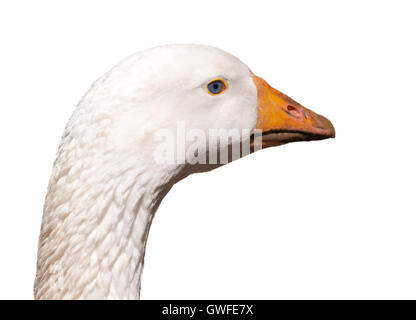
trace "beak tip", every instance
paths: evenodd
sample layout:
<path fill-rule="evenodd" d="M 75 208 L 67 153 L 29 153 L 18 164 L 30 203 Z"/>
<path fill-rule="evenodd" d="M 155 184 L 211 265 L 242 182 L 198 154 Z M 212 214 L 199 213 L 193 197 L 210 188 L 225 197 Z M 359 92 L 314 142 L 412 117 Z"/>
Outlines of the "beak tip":
<path fill-rule="evenodd" d="M 329 133 L 329 138 L 335 138 L 336 136 L 336 132 L 334 127 L 331 123 L 330 135 Z"/>
<path fill-rule="evenodd" d="M 319 128 L 323 129 L 325 133 L 324 134 L 325 138 L 334 138 L 336 137 L 336 133 L 335 128 L 331 122 L 331 121 L 326 118 L 322 116 L 317 116 L 319 117 L 318 124 L 318 128 Z"/>
<path fill-rule="evenodd" d="M 335 128 L 332 124 L 331 122 L 331 133 L 330 138 L 335 138 L 336 136 L 336 132 Z"/>

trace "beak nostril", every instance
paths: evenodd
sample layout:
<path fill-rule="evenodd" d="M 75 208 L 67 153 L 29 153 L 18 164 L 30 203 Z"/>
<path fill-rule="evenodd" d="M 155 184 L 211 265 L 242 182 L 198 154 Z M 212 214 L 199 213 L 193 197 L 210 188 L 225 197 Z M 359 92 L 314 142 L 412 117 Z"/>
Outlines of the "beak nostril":
<path fill-rule="evenodd" d="M 304 118 L 305 116 L 303 112 L 303 110 L 298 107 L 290 105 L 287 105 L 286 108 L 287 113 L 297 118 Z"/>

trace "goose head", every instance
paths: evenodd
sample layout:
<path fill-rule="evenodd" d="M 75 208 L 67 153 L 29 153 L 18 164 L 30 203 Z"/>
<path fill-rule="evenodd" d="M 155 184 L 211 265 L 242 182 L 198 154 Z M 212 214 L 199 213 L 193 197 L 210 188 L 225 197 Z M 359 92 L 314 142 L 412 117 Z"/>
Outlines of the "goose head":
<path fill-rule="evenodd" d="M 169 130 L 173 134 L 178 134 L 178 126 L 182 124 L 185 128 L 185 139 L 181 142 L 186 150 L 196 141 L 190 136 L 186 137 L 186 133 L 200 133 L 209 138 L 210 130 L 235 130 L 240 133 L 241 140 L 249 139 L 253 140 L 253 133 L 256 129 L 261 134 L 262 148 L 279 145 L 290 142 L 316 140 L 334 137 L 335 133 L 334 128 L 327 119 L 307 109 L 287 96 L 268 85 L 266 81 L 256 75 L 243 63 L 235 57 L 217 48 L 195 45 L 172 45 L 151 49 L 127 59 L 106 76 L 100 98 L 106 101 L 93 104 L 98 109 L 110 101 L 119 101 L 113 104 L 119 111 L 111 116 L 113 125 L 108 134 L 110 141 L 115 149 L 136 150 L 142 153 L 144 145 L 153 151 L 152 157 L 157 150 L 156 140 Z M 193 152 L 187 152 L 185 162 L 195 162 Z M 174 150 L 178 151 L 177 139 L 174 139 Z M 122 102 L 123 110 L 119 109 Z"/>
<path fill-rule="evenodd" d="M 140 52 L 127 58 L 95 82 L 77 107 L 66 127 L 54 166 L 45 202 L 39 246 L 37 273 L 35 283 L 35 297 L 41 299 L 119 298 L 134 299 L 139 298 L 140 280 L 146 241 L 151 222 L 159 203 L 174 183 L 194 172 L 206 171 L 227 162 L 217 158 L 220 152 L 236 145 L 248 145 L 248 152 L 296 141 L 320 140 L 335 137 L 335 131 L 330 121 L 306 108 L 272 87 L 237 58 L 217 48 L 197 45 L 169 45 Z M 235 132 L 238 139 L 226 138 L 222 145 L 215 134 Z M 239 148 L 238 157 L 244 155 Z"/>

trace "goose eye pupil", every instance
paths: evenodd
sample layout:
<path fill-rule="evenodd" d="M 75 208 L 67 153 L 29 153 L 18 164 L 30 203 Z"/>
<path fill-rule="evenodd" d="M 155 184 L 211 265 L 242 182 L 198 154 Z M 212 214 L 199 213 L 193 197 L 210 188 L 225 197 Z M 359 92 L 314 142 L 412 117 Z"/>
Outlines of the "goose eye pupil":
<path fill-rule="evenodd" d="M 215 80 L 208 84 L 208 90 L 213 94 L 218 94 L 225 90 L 225 86 L 223 82 L 219 80 Z"/>

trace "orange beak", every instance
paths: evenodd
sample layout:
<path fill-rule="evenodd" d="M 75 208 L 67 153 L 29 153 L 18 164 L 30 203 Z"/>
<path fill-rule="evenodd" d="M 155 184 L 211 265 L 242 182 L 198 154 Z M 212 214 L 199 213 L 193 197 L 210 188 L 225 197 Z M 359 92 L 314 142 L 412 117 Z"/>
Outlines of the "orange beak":
<path fill-rule="evenodd" d="M 261 130 L 262 140 L 262 148 L 280 145 L 291 142 L 302 141 L 320 140 L 335 137 L 335 128 L 328 119 L 309 110 L 279 91 L 271 87 L 266 81 L 259 77 L 253 75 L 253 80 L 257 88 L 258 96 L 258 115 L 256 129 Z"/>

